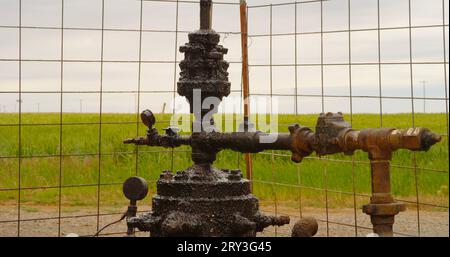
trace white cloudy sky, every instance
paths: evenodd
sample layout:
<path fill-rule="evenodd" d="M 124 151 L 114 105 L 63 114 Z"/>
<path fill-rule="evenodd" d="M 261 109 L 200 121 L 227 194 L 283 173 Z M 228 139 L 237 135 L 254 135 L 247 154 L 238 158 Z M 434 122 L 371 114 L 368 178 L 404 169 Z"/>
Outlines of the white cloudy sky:
<path fill-rule="evenodd" d="M 272 41 L 272 73 L 270 68 L 270 38 L 266 35 L 270 33 L 270 7 L 249 8 L 249 34 L 260 36 L 250 38 L 249 55 L 250 69 L 250 87 L 253 94 L 270 94 L 270 79 L 272 75 L 272 93 L 278 94 L 279 112 L 295 113 L 295 67 L 282 65 L 302 64 L 297 68 L 297 100 L 299 113 L 317 113 L 323 111 L 350 111 L 350 92 L 352 96 L 353 112 L 379 112 L 379 67 L 375 64 L 378 60 L 377 13 L 377 0 L 350 0 L 350 28 L 355 31 L 349 33 L 340 31 L 349 29 L 348 0 L 332 0 L 323 3 L 323 60 L 323 89 L 325 96 L 322 109 L 322 97 L 321 44 L 320 25 L 320 2 L 297 4 L 297 33 L 312 32 L 297 36 L 297 59 L 295 55 L 295 35 L 273 36 Z M 61 0 L 22 0 L 22 60 L 23 112 L 56 112 L 60 110 L 60 92 L 61 82 L 61 35 L 61 29 L 38 29 L 32 27 L 61 27 Z M 144 30 L 142 38 L 141 93 L 139 109 L 150 108 L 158 112 L 165 102 L 170 106 L 174 84 L 175 48 L 187 41 L 187 32 L 199 28 L 198 4 L 179 3 L 178 14 L 178 40 L 175 40 L 176 18 L 176 2 L 143 2 L 142 26 Z M 101 24 L 102 0 L 64 0 L 64 26 L 63 57 L 66 61 L 63 66 L 63 111 L 78 112 L 81 106 L 83 112 L 98 112 L 100 93 Z M 135 112 L 139 76 L 139 36 L 140 4 L 139 0 L 105 0 L 104 19 L 104 36 L 104 61 L 125 61 L 120 63 L 105 62 L 103 68 L 103 112 Z M 423 83 L 426 91 L 426 112 L 445 112 L 445 77 L 443 27 L 435 26 L 445 22 L 446 62 L 448 62 L 448 1 L 434 0 L 411 0 L 411 22 L 412 60 L 419 63 L 412 66 L 413 93 L 415 97 L 423 97 Z M 384 29 L 380 32 L 381 63 L 381 79 L 382 96 L 398 98 L 382 100 L 383 112 L 411 112 L 411 77 L 409 64 L 391 64 L 410 62 L 408 0 L 380 0 L 380 24 L 381 28 L 404 27 L 396 30 Z M 0 0 L 0 112 L 17 112 L 19 63 L 13 59 L 19 59 L 19 0 Z M 213 28 L 222 34 L 222 44 L 230 50 L 226 58 L 231 64 L 229 69 L 234 97 L 240 96 L 240 35 L 226 32 L 239 32 L 239 7 L 235 5 L 214 5 Z M 295 33 L 295 5 L 281 5 L 272 8 L 272 33 Z M 290 0 L 247 0 L 249 6 L 285 2 Z M 423 100 L 415 100 L 415 111 L 423 111 Z M 350 58 L 353 63 L 350 80 L 348 63 Z M 445 21 L 443 21 L 442 5 L 445 1 Z M 176 57 L 178 61 L 184 57 L 178 52 Z M 113 29 L 130 29 L 135 31 L 118 31 Z M 236 0 L 221 0 L 221 2 L 239 2 Z M 164 29 L 169 32 L 151 32 Z M 168 63 L 151 63 L 155 61 L 164 61 Z M 76 62 L 88 59 L 92 62 Z M 43 62 L 27 60 L 48 60 Z M 85 28 L 76 30 L 69 28 Z"/>

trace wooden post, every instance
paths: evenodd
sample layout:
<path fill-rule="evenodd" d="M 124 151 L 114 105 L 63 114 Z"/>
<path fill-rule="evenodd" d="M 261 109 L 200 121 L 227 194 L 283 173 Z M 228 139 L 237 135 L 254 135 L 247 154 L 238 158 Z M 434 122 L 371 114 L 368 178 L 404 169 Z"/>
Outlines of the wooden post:
<path fill-rule="evenodd" d="M 249 76 L 248 67 L 248 46 L 247 42 L 248 38 L 247 8 L 246 0 L 240 0 L 240 13 L 241 35 L 242 62 L 242 74 L 243 92 L 244 114 L 244 128 L 246 132 L 248 129 L 249 115 L 250 111 L 249 104 L 249 81 L 248 74 Z M 251 187 L 251 191 L 253 191 L 252 174 L 252 158 L 250 153 L 245 153 L 246 171 L 246 177 L 250 182 Z"/>

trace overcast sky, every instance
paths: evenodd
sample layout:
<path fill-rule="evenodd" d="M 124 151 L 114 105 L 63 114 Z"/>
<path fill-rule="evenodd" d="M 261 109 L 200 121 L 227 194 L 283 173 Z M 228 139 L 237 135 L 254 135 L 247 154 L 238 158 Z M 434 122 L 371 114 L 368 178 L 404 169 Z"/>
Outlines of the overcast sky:
<path fill-rule="evenodd" d="M 295 113 L 295 87 L 297 89 L 298 113 L 318 113 L 322 111 L 350 111 L 350 92 L 353 97 L 353 112 L 379 112 L 379 67 L 375 64 L 378 60 L 378 38 L 377 25 L 377 0 L 350 0 L 350 26 L 351 30 L 370 29 L 351 32 L 350 41 L 348 32 L 328 33 L 349 29 L 348 0 L 333 0 L 323 3 L 323 30 L 327 32 L 323 36 L 323 77 L 321 67 L 321 39 L 320 30 L 320 2 L 297 4 L 297 26 L 295 26 L 295 5 L 272 6 L 272 34 L 300 32 L 297 38 L 297 55 L 294 35 L 272 36 L 272 62 L 275 66 L 270 69 L 270 37 L 264 35 L 270 34 L 270 7 L 249 8 L 249 34 L 259 36 L 249 38 L 249 56 L 250 68 L 250 93 L 265 94 L 280 94 L 278 111 L 285 113 Z M 143 2 L 142 26 L 144 30 L 142 41 L 141 91 L 152 91 L 141 94 L 139 110 L 147 108 L 160 112 L 165 101 L 169 113 L 174 90 L 174 67 L 178 78 L 179 69 L 171 61 L 184 59 L 179 52 L 175 57 L 175 49 L 187 41 L 187 32 L 199 28 L 199 5 L 190 3 L 179 3 L 178 18 L 178 37 L 175 41 L 176 17 L 176 2 Z M 61 0 L 22 0 L 22 38 L 22 60 L 50 60 L 45 62 L 22 61 L 23 112 L 58 112 L 60 108 L 60 93 L 50 93 L 61 89 L 60 61 L 61 53 L 61 29 L 34 29 L 35 26 L 61 27 Z M 63 108 L 65 112 L 99 112 L 100 67 L 101 43 L 102 4 L 100 0 L 64 0 L 64 28 L 84 28 L 85 30 L 64 29 L 63 58 L 72 62 L 65 62 L 63 69 Z M 140 2 L 136 0 L 105 0 L 104 24 L 107 29 L 131 29 L 136 31 L 104 31 L 104 61 L 129 61 L 120 63 L 105 62 L 103 68 L 103 112 L 136 112 L 136 93 L 120 93 L 116 91 L 137 91 L 139 78 L 139 36 Z M 411 25 L 421 27 L 411 29 L 412 61 L 422 63 L 412 66 L 413 95 L 422 98 L 424 85 L 426 97 L 434 98 L 426 101 L 426 112 L 445 112 L 445 80 L 443 27 L 428 25 L 442 25 L 442 0 L 411 0 Z M 19 29 L 19 0 L 0 0 L 0 112 L 13 112 L 18 110 L 18 62 L 9 60 L 19 58 Z M 231 62 L 229 69 L 233 92 L 231 96 L 239 97 L 241 88 L 240 35 L 226 32 L 239 32 L 239 5 L 216 5 L 213 11 L 213 28 L 221 34 L 221 44 L 230 49 L 225 59 Z M 392 30 L 384 29 L 380 32 L 381 63 L 401 63 L 410 61 L 409 28 Z M 411 97 L 410 64 L 382 64 L 381 69 L 381 92 L 384 97 Z M 408 27 L 408 0 L 380 0 L 380 24 L 381 28 Z M 383 99 L 383 112 L 411 112 L 411 99 Z M 270 3 L 290 2 L 289 0 L 247 0 L 249 6 Z M 448 0 L 445 7 L 446 59 L 448 63 Z M 417 99 L 415 103 L 415 112 L 422 112 L 424 100 Z M 295 66 L 281 66 L 296 64 L 302 65 L 297 67 L 297 88 L 295 79 Z M 322 83 L 324 94 L 332 97 L 325 97 L 322 110 Z M 350 76 L 349 57 L 353 63 Z M 186 107 L 185 101 L 181 98 L 180 103 Z M 77 60 L 89 60 L 92 62 L 77 62 Z M 150 63 L 163 60 L 168 63 Z M 151 32 L 163 29 L 168 32 Z M 220 2 L 239 2 L 229 0 Z"/>

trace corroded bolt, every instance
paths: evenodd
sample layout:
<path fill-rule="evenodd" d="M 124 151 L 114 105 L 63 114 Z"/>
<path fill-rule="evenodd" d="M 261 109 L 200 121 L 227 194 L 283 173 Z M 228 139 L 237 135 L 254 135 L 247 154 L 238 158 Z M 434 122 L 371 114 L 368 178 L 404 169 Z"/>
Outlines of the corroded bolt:
<path fill-rule="evenodd" d="M 191 177 L 192 180 L 199 181 L 204 180 L 204 176 L 201 174 L 193 174 Z"/>
<path fill-rule="evenodd" d="M 177 171 L 176 175 L 174 177 L 175 180 L 187 180 L 187 173 L 186 175 L 185 171 Z"/>
<path fill-rule="evenodd" d="M 240 180 L 242 177 L 242 172 L 240 170 L 236 169 L 237 170 L 230 170 L 230 174 L 228 175 L 228 179 L 231 180 Z"/>
<path fill-rule="evenodd" d="M 242 172 L 238 169 L 233 169 L 235 170 L 230 170 L 230 173 L 234 175 L 239 174 Z"/>

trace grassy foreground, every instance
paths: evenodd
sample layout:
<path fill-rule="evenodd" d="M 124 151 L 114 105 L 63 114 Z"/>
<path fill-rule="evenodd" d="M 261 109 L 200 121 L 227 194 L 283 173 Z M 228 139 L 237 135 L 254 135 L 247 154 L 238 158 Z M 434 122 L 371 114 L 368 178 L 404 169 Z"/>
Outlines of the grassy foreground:
<path fill-rule="evenodd" d="M 58 204 L 60 195 L 59 184 L 63 185 L 61 192 L 61 200 L 64 205 L 96 205 L 98 192 L 102 205 L 124 205 L 126 201 L 121 192 L 121 183 L 128 177 L 136 174 L 149 180 L 151 189 L 146 201 L 148 202 L 155 189 L 153 181 L 157 180 L 161 171 L 168 169 L 175 171 L 186 168 L 191 164 L 189 147 L 178 148 L 173 152 L 169 149 L 150 147 L 138 147 L 122 144 L 123 139 L 145 134 L 145 126 L 136 123 L 137 116 L 132 114 L 102 114 L 101 119 L 103 124 L 99 125 L 100 118 L 98 114 L 41 114 L 23 113 L 21 119 L 21 141 L 20 186 L 26 189 L 21 191 L 21 201 L 25 203 L 51 205 Z M 300 164 L 291 163 L 289 153 L 277 151 L 275 156 L 268 152 L 253 155 L 254 169 L 254 194 L 261 199 L 264 204 L 271 204 L 274 200 L 294 206 L 301 206 L 324 207 L 352 207 L 355 201 L 357 205 L 369 202 L 367 196 L 370 192 L 370 172 L 366 153 L 358 152 L 353 156 L 335 155 L 320 159 L 314 156 L 305 160 Z M 448 206 L 449 192 L 448 136 L 426 153 L 401 150 L 394 154 L 391 172 L 393 193 L 397 198 L 415 202 L 418 194 L 420 202 Z M 0 114 L 0 204 L 17 201 L 18 193 L 13 189 L 19 186 L 19 139 L 18 114 Z M 447 134 L 446 114 L 415 114 L 414 121 L 416 126 L 427 127 L 440 134 Z M 278 115 L 279 132 L 287 132 L 287 126 L 294 123 L 314 127 L 318 115 Z M 245 171 L 243 154 L 228 151 L 224 151 L 219 154 L 215 166 L 226 168 L 240 168 Z M 347 113 L 346 120 L 351 121 L 354 128 L 380 127 L 380 116 L 376 114 L 354 114 L 352 120 Z M 382 119 L 383 127 L 406 128 L 412 126 L 412 114 L 385 114 Z M 168 126 L 170 115 L 157 115 L 157 127 L 161 129 Z M 108 185 L 97 186 L 98 182 Z M 59 125 L 61 117 L 64 125 Z M 60 150 L 64 157 L 59 158 Z M 226 119 L 234 119 L 230 115 Z"/>

